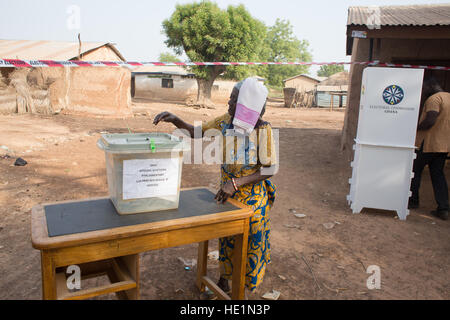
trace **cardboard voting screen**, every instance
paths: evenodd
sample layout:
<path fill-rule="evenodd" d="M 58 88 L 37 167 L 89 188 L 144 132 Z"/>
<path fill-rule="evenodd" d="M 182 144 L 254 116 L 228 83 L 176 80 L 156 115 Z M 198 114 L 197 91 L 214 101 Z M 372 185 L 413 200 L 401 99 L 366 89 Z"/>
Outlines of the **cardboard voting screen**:
<path fill-rule="evenodd" d="M 420 104 L 423 75 L 422 69 L 374 68 L 366 68 L 363 73 L 360 107 L 354 157 L 352 173 L 350 192 L 347 199 L 354 213 L 358 213 L 364 208 L 371 208 L 396 211 L 400 219 L 404 220 L 409 213 L 407 209 L 412 171 L 413 161 L 415 157 L 414 147 Z"/>
<path fill-rule="evenodd" d="M 423 70 L 419 69 L 379 68 L 372 67 L 364 69 L 361 91 L 360 111 L 359 115 L 358 124 L 357 139 L 358 143 L 390 146 L 407 147 L 413 147 L 414 145 L 419 111 L 422 86 Z"/>

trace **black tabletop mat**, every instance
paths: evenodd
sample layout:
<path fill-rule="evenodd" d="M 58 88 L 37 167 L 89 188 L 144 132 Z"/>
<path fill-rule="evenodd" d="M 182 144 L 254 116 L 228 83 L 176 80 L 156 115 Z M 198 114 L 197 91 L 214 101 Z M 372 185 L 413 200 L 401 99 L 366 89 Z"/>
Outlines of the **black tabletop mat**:
<path fill-rule="evenodd" d="M 49 205 L 44 206 L 46 216 L 48 232 L 50 237 L 86 232 L 147 223 L 217 213 L 240 209 L 230 203 L 220 204 L 216 204 L 213 193 L 207 189 L 193 189 L 180 192 L 179 208 L 177 209 L 145 213 L 122 215 L 118 214 L 113 204 L 109 198 L 96 200 L 90 200 L 71 203 L 65 203 Z"/>

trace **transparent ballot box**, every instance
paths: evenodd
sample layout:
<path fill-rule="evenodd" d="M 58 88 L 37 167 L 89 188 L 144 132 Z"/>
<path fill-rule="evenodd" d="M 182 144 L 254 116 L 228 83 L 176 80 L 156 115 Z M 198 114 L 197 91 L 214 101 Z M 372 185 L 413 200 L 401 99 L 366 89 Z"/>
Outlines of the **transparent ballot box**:
<path fill-rule="evenodd" d="M 98 147 L 105 151 L 107 179 L 110 198 L 119 214 L 131 214 L 172 209 L 178 209 L 182 169 L 183 152 L 190 151 L 190 146 L 185 144 L 181 139 L 166 133 L 139 133 L 135 134 L 103 134 L 97 143 Z"/>

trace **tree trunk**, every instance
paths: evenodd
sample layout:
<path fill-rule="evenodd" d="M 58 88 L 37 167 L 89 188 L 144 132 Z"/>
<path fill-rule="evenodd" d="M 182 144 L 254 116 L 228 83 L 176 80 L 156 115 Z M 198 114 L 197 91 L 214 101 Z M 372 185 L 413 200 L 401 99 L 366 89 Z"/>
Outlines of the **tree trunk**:
<path fill-rule="evenodd" d="M 20 69 L 16 69 L 10 76 L 11 79 L 10 84 L 15 88 L 17 96 L 17 113 L 36 113 L 36 108 L 35 110 L 34 102 L 31 95 L 31 91 L 27 81 L 27 76 L 30 71 L 31 70 L 24 68 Z"/>
<path fill-rule="evenodd" d="M 16 103 L 17 107 L 16 111 L 20 114 L 25 113 L 32 113 L 53 114 L 53 109 L 51 105 L 51 101 L 49 95 L 49 91 L 48 87 L 52 80 L 44 77 L 41 69 L 36 69 L 20 68 L 13 71 L 10 75 L 10 87 L 14 88 L 16 95 Z"/>
<path fill-rule="evenodd" d="M 212 104 L 211 97 L 212 85 L 214 81 L 214 78 L 211 82 L 211 79 L 197 79 L 198 91 L 197 98 L 197 102 L 196 104 L 201 106 L 204 107 L 211 107 L 213 103 Z"/>
<path fill-rule="evenodd" d="M 205 79 L 201 78 L 197 78 L 198 91 L 197 100 L 197 105 L 204 107 L 210 108 L 214 108 L 213 104 L 211 100 L 211 96 L 212 86 L 214 82 L 218 75 L 225 71 L 225 66 L 211 66 L 213 67 L 208 66 L 208 73 L 208 78 Z"/>

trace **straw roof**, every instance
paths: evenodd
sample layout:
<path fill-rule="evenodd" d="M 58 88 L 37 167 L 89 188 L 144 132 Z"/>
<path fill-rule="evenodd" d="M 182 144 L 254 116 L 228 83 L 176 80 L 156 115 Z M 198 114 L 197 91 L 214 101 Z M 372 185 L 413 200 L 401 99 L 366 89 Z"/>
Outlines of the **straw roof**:
<path fill-rule="evenodd" d="M 325 80 L 320 82 L 319 86 L 345 86 L 349 84 L 349 74 L 347 71 L 343 71 L 332 75 Z"/>

